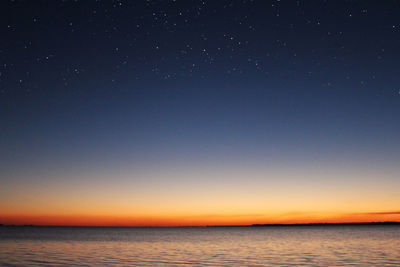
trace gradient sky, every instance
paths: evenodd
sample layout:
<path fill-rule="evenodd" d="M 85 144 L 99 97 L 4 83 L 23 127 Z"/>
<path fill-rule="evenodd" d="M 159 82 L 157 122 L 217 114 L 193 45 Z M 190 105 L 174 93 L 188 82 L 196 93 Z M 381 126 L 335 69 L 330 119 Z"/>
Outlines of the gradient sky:
<path fill-rule="evenodd" d="M 207 1 L 187 0 L 164 1 L 0 1 L 0 224 L 102 225 L 204 225 L 311 222 L 400 221 L 400 3 L 396 1 L 261 1 Z"/>

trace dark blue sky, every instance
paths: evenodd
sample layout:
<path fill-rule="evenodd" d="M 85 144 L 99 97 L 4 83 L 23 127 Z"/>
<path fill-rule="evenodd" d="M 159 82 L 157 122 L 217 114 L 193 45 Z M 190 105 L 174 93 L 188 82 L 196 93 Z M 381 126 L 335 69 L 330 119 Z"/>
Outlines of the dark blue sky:
<path fill-rule="evenodd" d="M 185 166 L 192 164 L 201 166 L 250 164 L 273 165 L 278 162 L 290 165 L 300 164 L 305 168 L 319 164 L 331 165 L 374 166 L 396 170 L 400 156 L 400 3 L 395 1 L 206 1 L 0 1 L 0 123 L 0 181 L 7 183 L 32 182 L 44 173 L 52 179 L 69 170 L 94 170 L 132 166 L 150 169 L 156 165 Z"/>

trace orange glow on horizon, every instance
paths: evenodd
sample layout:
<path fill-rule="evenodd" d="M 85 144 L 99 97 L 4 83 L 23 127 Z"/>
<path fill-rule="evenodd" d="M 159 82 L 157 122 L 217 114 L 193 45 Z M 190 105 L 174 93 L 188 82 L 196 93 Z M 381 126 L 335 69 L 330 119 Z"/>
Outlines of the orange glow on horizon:
<path fill-rule="evenodd" d="M 400 197 L 397 190 L 400 185 L 396 172 L 392 170 L 382 170 L 342 169 L 294 167 L 270 166 L 236 167 L 222 166 L 214 169 L 187 167 L 145 171 L 141 172 L 130 168 L 103 172 L 99 170 L 87 173 L 75 172 L 65 175 L 58 174 L 57 179 L 37 178 L 39 182 L 4 184 L 0 189 L 0 224 L 12 225 L 136 226 L 188 226 L 317 223 L 367 222 L 400 221 L 400 211 L 397 210 Z M 382 183 L 375 177 L 384 177 L 392 183 Z"/>
<path fill-rule="evenodd" d="M 42 216 L 36 215 L 14 215 L 0 216 L 0 223 L 6 225 L 29 225 L 52 226 L 147 226 L 159 227 L 164 226 L 168 227 L 177 226 L 218 226 L 264 224 L 292 224 L 315 223 L 347 223 L 370 222 L 380 222 L 389 221 L 400 222 L 400 212 L 393 212 L 362 213 L 344 214 L 321 214 L 317 215 L 304 213 L 300 213 L 288 214 L 274 217 L 258 215 L 210 215 L 188 216 L 161 216 L 129 217 L 103 216 L 55 215 L 46 215 Z"/>

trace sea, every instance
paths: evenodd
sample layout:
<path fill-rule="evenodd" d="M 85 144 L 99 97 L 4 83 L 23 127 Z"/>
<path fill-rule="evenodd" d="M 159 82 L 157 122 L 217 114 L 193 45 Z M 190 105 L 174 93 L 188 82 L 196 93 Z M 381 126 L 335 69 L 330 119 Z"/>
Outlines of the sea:
<path fill-rule="evenodd" d="M 187 227 L 165 228 L 95 227 L 0 227 L 0 266 L 183 266 L 187 265 L 200 266 L 400 266 L 400 225 L 328 226 L 321 226 L 280 226 L 258 227 Z"/>

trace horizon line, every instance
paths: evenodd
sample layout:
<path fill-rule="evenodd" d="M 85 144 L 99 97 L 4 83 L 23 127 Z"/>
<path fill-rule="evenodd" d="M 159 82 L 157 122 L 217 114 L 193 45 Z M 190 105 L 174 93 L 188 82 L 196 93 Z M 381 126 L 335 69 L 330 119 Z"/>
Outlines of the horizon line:
<path fill-rule="evenodd" d="M 0 224 L 0 227 L 75 227 L 98 228 L 159 228 L 191 228 L 222 227 L 256 227 L 287 226 L 291 227 L 300 226 L 335 226 L 346 225 L 350 226 L 374 225 L 400 225 L 400 221 L 377 221 L 373 222 L 352 222 L 330 223 L 326 222 L 314 223 L 275 223 L 259 224 L 237 225 L 195 225 L 157 226 L 150 226 L 152 225 L 144 226 L 138 226 L 130 225 L 132 226 L 110 225 L 46 225 L 24 224 Z"/>

